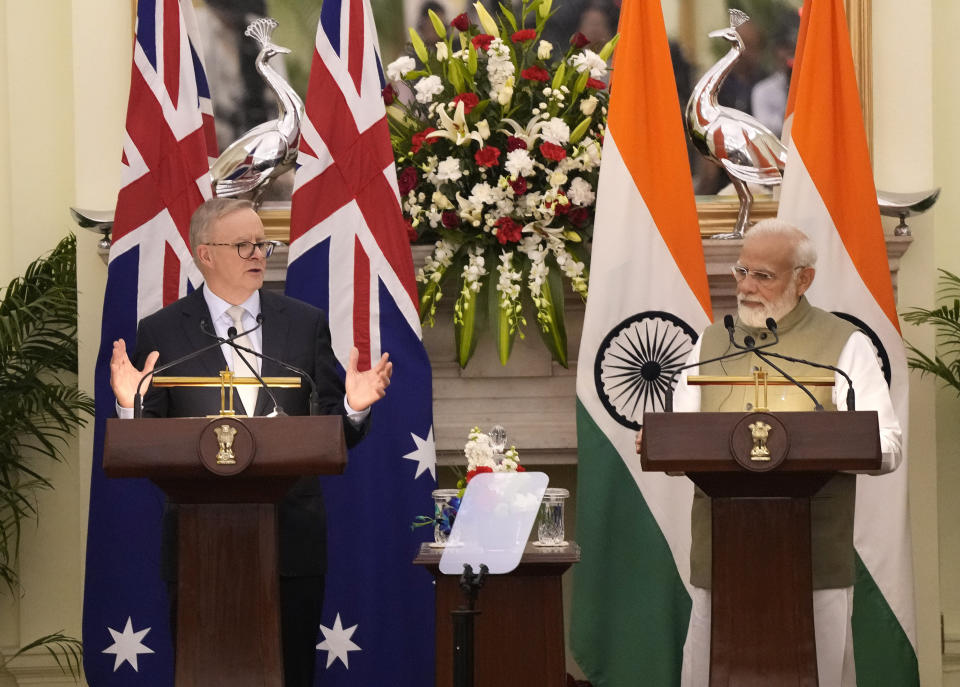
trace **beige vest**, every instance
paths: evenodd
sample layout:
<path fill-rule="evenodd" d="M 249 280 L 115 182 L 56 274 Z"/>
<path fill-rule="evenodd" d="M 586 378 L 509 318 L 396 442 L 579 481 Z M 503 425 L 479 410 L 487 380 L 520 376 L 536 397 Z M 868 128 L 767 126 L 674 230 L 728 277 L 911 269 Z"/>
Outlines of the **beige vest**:
<path fill-rule="evenodd" d="M 856 476 L 849 474 L 837 474 L 811 499 L 813 583 L 815 589 L 847 587 L 854 583 L 854 561 L 853 530 Z M 827 312 L 811 306 L 802 296 L 799 305 L 778 323 L 780 342 L 769 351 L 822 363 L 835 365 L 850 336 L 857 330 L 853 325 Z M 691 581 L 694 586 L 711 588 L 711 517 L 710 500 L 701 490 L 695 489 L 692 513 Z M 754 390 L 752 386 L 703 386 L 701 390 L 701 410 L 737 412 L 753 410 Z M 704 375 L 749 376 L 756 365 L 777 374 L 754 354 L 750 353 L 702 366 L 699 373 Z M 792 386 L 769 387 L 768 404 L 772 411 L 813 411 L 813 403 L 802 391 Z M 708 327 L 702 335 L 700 359 L 709 359 L 734 351 L 725 328 L 718 322 Z M 829 375 L 830 372 L 775 358 L 775 364 L 793 376 Z M 744 326 L 737 317 L 735 338 L 739 344 L 748 333 L 761 345 L 772 337 L 768 332 Z M 826 410 L 836 410 L 832 397 L 832 387 L 809 387 Z"/>

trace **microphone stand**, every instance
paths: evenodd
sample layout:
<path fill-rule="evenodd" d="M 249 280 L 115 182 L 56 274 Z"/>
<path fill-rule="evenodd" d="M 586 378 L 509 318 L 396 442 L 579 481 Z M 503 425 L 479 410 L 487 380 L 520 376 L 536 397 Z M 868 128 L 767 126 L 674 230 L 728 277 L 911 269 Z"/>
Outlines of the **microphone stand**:
<path fill-rule="evenodd" d="M 229 345 L 237 350 L 246 352 L 271 362 L 292 372 L 305 379 L 309 383 L 311 390 L 309 401 L 309 416 L 321 415 L 320 408 L 318 387 L 312 376 L 302 369 L 279 359 L 238 344 L 232 340 L 228 341 L 220 338 L 215 333 L 208 330 L 206 321 L 202 321 L 201 326 L 203 333 Z M 263 317 L 261 313 L 256 320 L 262 325 Z M 246 364 L 246 359 L 241 356 Z"/>
<path fill-rule="evenodd" d="M 138 383 L 134 397 L 133 404 L 134 418 L 141 418 L 143 409 L 142 397 L 141 390 L 145 381 L 157 374 L 198 356 L 222 344 L 219 338 L 217 342 L 210 344 L 150 371 L 144 374 Z M 262 322 L 258 320 L 257 325 L 249 330 L 238 333 L 234 336 L 228 338 L 227 342 L 254 332 L 261 326 Z M 201 330 L 205 323 L 205 319 L 201 324 Z"/>
<path fill-rule="evenodd" d="M 248 359 L 239 352 L 245 351 L 254 355 L 260 355 L 251 349 L 242 346 L 234 341 L 244 334 L 237 334 L 235 327 L 231 326 L 228 330 L 228 339 L 224 339 L 207 329 L 208 324 L 205 319 L 201 321 L 201 331 L 205 334 L 212 337 L 222 344 L 226 344 L 235 350 L 240 359 L 258 381 L 262 389 L 266 392 L 274 406 L 274 416 L 285 416 L 286 414 L 280 406 L 274 394 L 257 370 Z M 262 315 L 258 315 L 256 319 L 258 326 L 262 326 Z M 248 409 L 252 417 L 256 409 Z M 234 371 L 235 376 L 238 371 Z"/>

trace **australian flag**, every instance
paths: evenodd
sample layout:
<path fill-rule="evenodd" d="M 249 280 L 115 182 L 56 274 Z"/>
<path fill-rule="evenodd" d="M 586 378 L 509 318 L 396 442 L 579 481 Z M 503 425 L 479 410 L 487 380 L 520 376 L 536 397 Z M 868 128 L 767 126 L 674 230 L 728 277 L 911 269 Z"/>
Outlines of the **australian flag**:
<path fill-rule="evenodd" d="M 132 353 L 138 320 L 177 299 L 202 281 L 189 253 L 188 224 L 194 209 L 212 194 L 207 176 L 210 156 L 216 154 L 211 106 L 191 0 L 139 0 L 122 162 L 122 184 L 117 203 L 104 304 L 101 342 L 96 369 L 96 414 L 83 615 L 84 669 L 90 687 L 170 687 L 173 683 L 173 659 L 166 590 L 160 576 L 160 523 L 164 498 L 158 489 L 146 480 L 109 480 L 103 475 L 102 464 L 105 419 L 115 415 L 115 401 L 109 382 L 112 341 L 123 338 Z"/>
<path fill-rule="evenodd" d="M 395 367 L 387 396 L 374 405 L 371 432 L 351 453 L 345 475 L 324 478 L 329 558 L 324 617 L 318 636 L 318 680 L 324 687 L 382 685 L 420 687 L 433 684 L 434 600 L 430 574 L 410 564 L 429 529 L 410 530 L 416 516 L 432 514 L 431 492 L 436 486 L 436 464 L 431 407 L 431 370 L 421 339 L 414 274 L 406 224 L 402 217 L 382 92 L 384 84 L 373 17 L 368 0 L 324 0 L 308 89 L 291 213 L 291 241 L 286 293 L 328 311 L 334 351 L 343 367 L 354 344 L 359 350 L 361 371 L 388 351 Z"/>

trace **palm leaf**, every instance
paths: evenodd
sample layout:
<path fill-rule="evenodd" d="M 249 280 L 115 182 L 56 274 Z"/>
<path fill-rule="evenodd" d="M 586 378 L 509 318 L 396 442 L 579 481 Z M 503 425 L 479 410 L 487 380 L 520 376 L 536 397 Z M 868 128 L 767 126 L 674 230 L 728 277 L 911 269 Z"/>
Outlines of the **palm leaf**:
<path fill-rule="evenodd" d="M 916 326 L 931 325 L 935 328 L 938 352 L 932 357 L 920 350 L 910 343 L 906 344 L 909 353 L 907 362 L 909 367 L 920 371 L 921 375 L 931 374 L 950 386 L 960 395 L 960 277 L 946 270 L 940 268 L 938 294 L 941 304 L 931 309 L 915 307 L 907 310 L 902 314 L 903 320 Z"/>

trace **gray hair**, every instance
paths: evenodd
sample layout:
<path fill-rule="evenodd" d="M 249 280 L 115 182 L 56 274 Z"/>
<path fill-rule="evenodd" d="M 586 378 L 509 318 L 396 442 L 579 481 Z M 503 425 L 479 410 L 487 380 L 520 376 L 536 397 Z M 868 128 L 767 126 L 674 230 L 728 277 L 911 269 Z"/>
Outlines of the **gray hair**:
<path fill-rule="evenodd" d="M 203 203 L 194 211 L 190 222 L 189 239 L 192 252 L 195 258 L 197 247 L 208 240 L 213 226 L 218 220 L 234 212 L 245 209 L 254 209 L 253 203 L 249 200 L 233 198 L 210 198 Z"/>
<path fill-rule="evenodd" d="M 793 257 L 794 267 L 814 267 L 817 260 L 816 248 L 806 233 L 788 222 L 775 218 L 768 218 L 758 222 L 745 233 L 745 242 L 755 236 L 775 236 L 782 237 L 789 241 L 793 249 Z"/>

